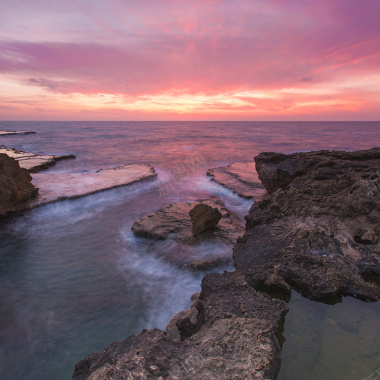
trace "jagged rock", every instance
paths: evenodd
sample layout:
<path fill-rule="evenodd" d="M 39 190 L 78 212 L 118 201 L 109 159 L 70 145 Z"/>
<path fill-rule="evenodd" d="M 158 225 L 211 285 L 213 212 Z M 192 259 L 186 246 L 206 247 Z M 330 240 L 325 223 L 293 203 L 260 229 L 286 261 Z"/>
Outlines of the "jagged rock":
<path fill-rule="evenodd" d="M 91 380 L 112 378 L 129 379 L 179 379 L 183 380 L 204 379 L 268 379 L 276 379 L 280 365 L 280 348 L 277 337 L 287 310 L 283 303 L 257 292 L 248 286 L 243 276 L 238 273 L 226 273 L 207 275 L 203 280 L 199 300 L 195 305 L 198 313 L 195 319 L 186 314 L 177 318 L 176 322 L 182 341 L 175 341 L 163 331 L 156 329 L 148 331 L 144 330 L 141 334 L 129 337 L 120 342 L 111 344 L 107 349 L 90 355 L 76 365 L 72 380 L 87 379 Z"/>
<path fill-rule="evenodd" d="M 259 181 L 255 166 L 255 162 L 250 161 L 248 162 L 239 162 L 231 164 L 226 167 L 224 167 L 209 169 L 206 174 L 211 177 L 212 180 L 234 192 L 241 197 L 248 199 L 260 200 L 266 191 L 262 184 Z"/>
<path fill-rule="evenodd" d="M 37 196 L 38 190 L 31 182 L 32 178 L 26 169 L 20 168 L 19 163 L 14 159 L 6 155 L 0 153 L 0 217 L 4 216 L 10 213 L 20 210 L 24 207 L 25 203 Z"/>
<path fill-rule="evenodd" d="M 261 201 L 254 204 L 246 218 L 247 232 L 234 248 L 234 259 L 236 268 L 245 274 L 250 284 L 258 290 L 264 291 L 287 298 L 292 287 L 309 298 L 333 302 L 343 295 L 349 295 L 372 301 L 380 299 L 380 288 L 375 284 L 365 280 L 370 277 L 379 278 L 380 272 L 380 147 L 366 151 L 348 152 L 328 152 L 324 151 L 286 155 L 273 153 L 264 153 L 255 158 L 259 175 L 270 194 Z"/>
<path fill-rule="evenodd" d="M 197 235 L 205 231 L 213 229 L 219 222 L 223 215 L 219 212 L 218 208 L 214 208 L 205 204 L 197 204 L 190 210 L 189 215 L 193 224 L 192 229 L 193 235 Z"/>
<path fill-rule="evenodd" d="M 35 173 L 44 169 L 46 169 L 56 164 L 56 162 L 65 159 L 69 159 L 76 158 L 76 156 L 71 154 L 69 155 L 56 156 L 52 155 L 40 155 L 33 153 L 29 153 L 12 148 L 0 147 L 0 153 L 4 153 L 11 157 L 15 158 L 19 163 L 21 167 L 27 169 L 31 173 Z"/>
<path fill-rule="evenodd" d="M 66 199 L 73 199 L 97 193 L 101 191 L 107 190 L 118 187 L 132 184 L 136 182 L 157 177 L 153 167 L 147 164 L 129 164 L 108 169 L 102 169 L 92 172 L 66 173 L 37 173 L 33 174 L 33 183 L 39 187 L 39 197 L 29 207 L 35 207 Z"/>
<path fill-rule="evenodd" d="M 167 334 L 175 341 L 180 341 L 185 339 L 190 336 L 195 332 L 199 315 L 198 310 L 196 307 L 200 294 L 198 293 L 194 293 L 191 298 L 192 303 L 189 309 L 185 311 L 181 311 L 172 317 L 170 321 L 166 327 Z"/>
<path fill-rule="evenodd" d="M 244 229 L 239 219 L 229 212 L 217 198 L 193 202 L 183 202 L 172 204 L 162 208 L 155 213 L 143 217 L 137 220 L 133 225 L 131 229 L 136 236 L 148 238 L 156 240 L 164 240 L 170 237 L 178 244 L 178 250 L 174 252 L 166 251 L 157 253 L 166 261 L 179 267 L 187 266 L 191 270 L 208 270 L 215 267 L 232 263 L 232 246 L 236 243 L 237 239 L 243 235 Z M 192 222 L 189 213 L 196 205 L 206 205 L 212 208 L 216 208 L 222 216 L 217 226 L 211 230 L 207 230 L 200 234 L 194 236 L 192 232 Z M 192 247 L 201 243 L 206 243 L 211 242 L 231 247 L 231 250 L 223 250 L 200 257 L 194 256 Z"/>

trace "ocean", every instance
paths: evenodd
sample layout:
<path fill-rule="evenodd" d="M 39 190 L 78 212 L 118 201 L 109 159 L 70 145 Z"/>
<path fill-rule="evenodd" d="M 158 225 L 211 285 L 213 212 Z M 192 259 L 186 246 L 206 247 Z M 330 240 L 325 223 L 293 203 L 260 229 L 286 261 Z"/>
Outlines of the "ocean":
<path fill-rule="evenodd" d="M 159 251 L 175 249 L 175 243 L 169 240 L 157 242 L 134 237 L 130 229 L 134 221 L 170 203 L 217 197 L 243 221 L 253 201 L 243 199 L 210 180 L 205 174 L 208 169 L 240 161 L 252 161 L 259 152 L 273 151 L 286 153 L 324 149 L 357 150 L 380 146 L 380 122 L 0 122 L 0 130 L 36 131 L 36 134 L 0 136 L 0 144 L 30 152 L 55 155 L 74 154 L 78 158 L 58 162 L 49 172 L 83 171 L 112 167 L 130 163 L 149 163 L 157 170 L 158 179 L 106 191 L 79 199 L 57 202 L 0 222 L 0 376 L 2 380 L 69 379 L 76 363 L 87 355 L 146 328 L 165 328 L 171 316 L 190 305 L 190 295 L 199 291 L 203 273 L 194 273 L 169 265 L 160 258 Z M 348 300 L 337 306 L 311 306 L 294 296 L 294 318 L 291 310 L 285 324 L 283 365 L 279 379 L 337 379 L 336 374 L 349 373 L 352 379 L 368 376 L 380 366 L 380 329 L 376 321 L 380 315 L 379 305 Z M 337 310 L 337 316 L 353 313 L 363 307 L 362 318 L 369 318 L 365 326 L 372 326 L 367 333 L 371 337 L 363 346 L 372 345 L 371 360 L 363 361 L 361 354 L 348 360 L 349 370 L 334 359 L 334 367 L 321 361 L 321 350 L 310 354 L 290 349 L 290 343 L 298 322 L 305 324 L 309 315 L 321 314 L 323 321 L 336 318 L 331 310 Z M 198 247 L 199 255 L 227 248 L 209 244 Z M 179 176 L 174 174 L 184 166 L 188 169 Z M 358 350 L 349 335 L 353 353 Z M 313 320 L 314 329 L 324 326 Z M 319 350 L 326 349 L 327 342 L 322 347 L 313 341 Z M 357 332 L 357 342 L 364 338 Z M 345 305 L 344 314 L 338 307 Z M 314 332 L 313 339 L 319 336 Z"/>

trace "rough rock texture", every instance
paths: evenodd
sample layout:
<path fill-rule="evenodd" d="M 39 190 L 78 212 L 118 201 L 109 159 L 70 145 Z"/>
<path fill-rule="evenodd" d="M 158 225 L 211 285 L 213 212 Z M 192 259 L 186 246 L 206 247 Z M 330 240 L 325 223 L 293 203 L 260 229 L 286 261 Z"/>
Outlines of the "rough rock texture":
<path fill-rule="evenodd" d="M 32 178 L 26 169 L 20 168 L 19 163 L 14 159 L 6 155 L 0 153 L 0 217 L 4 216 L 12 212 L 18 211 L 24 207 L 25 203 L 37 196 L 38 189 L 33 186 L 31 182 Z"/>
<path fill-rule="evenodd" d="M 52 155 L 40 155 L 33 153 L 29 153 L 25 152 L 12 148 L 0 147 L 0 153 L 4 153 L 11 157 L 15 158 L 19 163 L 21 167 L 27 169 L 29 172 L 34 173 L 50 167 L 56 164 L 56 162 L 65 159 L 69 159 L 76 158 L 76 156 L 71 154 L 71 155 L 56 156 Z"/>
<path fill-rule="evenodd" d="M 227 188 L 243 198 L 258 200 L 262 198 L 266 191 L 263 186 L 259 181 L 255 166 L 255 162 L 239 162 L 231 164 L 226 167 L 214 168 L 207 171 L 208 176 L 212 177 L 212 180 Z"/>
<path fill-rule="evenodd" d="M 286 155 L 274 153 L 263 153 L 255 158 L 259 177 L 270 193 L 260 202 L 254 203 L 247 218 L 247 232 L 234 248 L 234 259 L 236 268 L 245 274 L 251 286 L 258 290 L 266 291 L 287 298 L 292 287 L 311 299 L 335 302 L 341 295 L 351 295 L 366 300 L 380 300 L 379 286 L 365 280 L 379 278 L 380 272 L 380 148 L 365 151 L 349 152 L 325 151 Z"/>
<path fill-rule="evenodd" d="M 192 229 L 193 235 L 197 235 L 203 232 L 208 230 L 212 230 L 219 222 L 223 215 L 219 212 L 218 208 L 214 208 L 205 204 L 198 204 L 190 210 L 189 215 L 193 224 Z"/>
<path fill-rule="evenodd" d="M 141 334 L 129 337 L 120 342 L 111 344 L 107 349 L 91 354 L 76 365 L 72 380 L 91 379 L 179 379 L 184 380 L 205 379 L 275 379 L 278 373 L 280 364 L 280 348 L 276 336 L 279 332 L 287 308 L 282 303 L 260 293 L 248 286 L 243 276 L 237 273 L 210 274 L 203 279 L 201 293 L 195 307 L 198 313 L 196 317 L 192 316 L 177 317 L 176 322 L 182 341 L 175 341 L 166 333 L 157 329 L 148 331 L 144 330 Z"/>
<path fill-rule="evenodd" d="M 194 271 L 207 270 L 224 265 L 232 264 L 232 246 L 236 243 L 237 239 L 243 235 L 245 230 L 239 219 L 229 212 L 217 198 L 193 202 L 183 202 L 172 204 L 162 208 L 155 213 L 143 217 L 137 220 L 133 225 L 131 229 L 136 236 L 157 240 L 164 240 L 170 237 L 178 244 L 177 250 L 173 251 L 166 250 L 158 253 L 162 259 L 179 267 L 185 266 L 189 269 Z M 217 226 L 194 236 L 192 232 L 192 222 L 189 213 L 196 205 L 205 205 L 218 210 L 222 216 Z M 201 243 L 211 243 L 220 244 L 221 248 L 220 251 L 205 255 L 201 257 L 197 256 L 193 247 Z M 227 245 L 230 249 L 225 249 Z"/>

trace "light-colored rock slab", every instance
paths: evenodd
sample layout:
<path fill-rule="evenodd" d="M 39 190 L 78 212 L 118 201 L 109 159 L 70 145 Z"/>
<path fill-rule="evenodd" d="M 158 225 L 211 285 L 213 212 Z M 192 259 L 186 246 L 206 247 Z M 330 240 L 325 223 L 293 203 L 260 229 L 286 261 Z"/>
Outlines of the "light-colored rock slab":
<path fill-rule="evenodd" d="M 219 199 L 213 198 L 214 199 L 203 200 L 192 202 L 181 202 L 172 204 L 162 208 L 155 213 L 142 217 L 135 222 L 131 229 L 136 236 L 156 240 L 164 240 L 170 237 L 178 244 L 177 249 L 173 250 L 164 250 L 155 253 L 160 257 L 171 264 L 181 268 L 185 267 L 190 270 L 195 271 L 205 271 L 220 266 L 232 265 L 232 246 L 236 243 L 237 239 L 243 235 L 245 230 L 239 219 L 226 209 Z M 201 204 L 206 205 L 213 208 L 217 208 L 222 216 L 218 224 L 213 229 L 205 231 L 195 236 L 192 231 L 192 222 L 189 213 L 195 206 Z M 218 244 L 219 248 L 215 251 L 215 247 L 209 251 L 202 249 L 193 249 L 194 245 L 198 247 L 206 243 Z"/>
<path fill-rule="evenodd" d="M 241 197 L 248 199 L 258 200 L 265 194 L 266 190 L 259 180 L 254 161 L 249 161 L 247 162 L 239 162 L 231 164 L 225 167 L 214 168 L 207 171 L 208 176 L 212 177 L 212 180 L 232 191 Z"/>
<path fill-rule="evenodd" d="M 53 165 L 58 161 L 64 159 L 75 158 L 75 156 L 73 155 L 56 156 L 52 155 L 39 155 L 34 153 L 30 153 L 18 150 L 14 148 L 0 148 L 0 153 L 4 153 L 11 157 L 16 159 L 19 163 L 21 167 L 26 169 L 30 172 L 36 172 L 47 168 Z"/>
<path fill-rule="evenodd" d="M 32 207 L 46 204 L 65 199 L 76 198 L 96 193 L 104 190 L 127 185 L 146 179 L 155 177 L 156 175 L 154 168 L 146 164 L 130 164 L 108 169 L 102 169 L 95 172 L 67 173 L 36 173 L 32 174 L 33 179 L 32 183 L 39 188 L 39 195 L 32 205 Z"/>
<path fill-rule="evenodd" d="M 37 132 L 29 131 L 0 131 L 0 136 L 9 135 L 23 135 L 30 134 L 34 134 Z"/>

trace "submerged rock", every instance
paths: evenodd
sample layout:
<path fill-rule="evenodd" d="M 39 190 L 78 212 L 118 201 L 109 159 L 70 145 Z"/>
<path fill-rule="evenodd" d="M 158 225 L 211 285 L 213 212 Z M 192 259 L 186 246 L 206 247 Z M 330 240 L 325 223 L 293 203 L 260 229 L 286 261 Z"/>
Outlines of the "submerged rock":
<path fill-rule="evenodd" d="M 144 331 L 140 334 L 129 337 L 120 342 L 111 344 L 107 349 L 91 354 L 76 365 L 72 380 L 90 380 L 118 378 L 129 379 L 182 379 L 186 380 L 201 379 L 276 379 L 280 366 L 280 348 L 276 335 L 278 334 L 287 310 L 283 303 L 260 293 L 248 286 L 243 276 L 238 273 L 227 273 L 207 275 L 203 280 L 201 294 L 193 307 L 198 311 L 190 314 L 185 313 L 175 318 L 178 333 L 173 337 L 158 329 Z"/>
<path fill-rule="evenodd" d="M 198 204 L 190 210 L 189 215 L 193 224 L 192 229 L 193 235 L 198 235 L 203 232 L 209 230 L 213 229 L 219 222 L 223 215 L 219 212 L 218 208 L 214 208 L 205 204 Z"/>
<path fill-rule="evenodd" d="M 164 240 L 170 237 L 178 244 L 178 249 L 173 252 L 167 250 L 158 253 L 164 260 L 179 267 L 187 266 L 191 270 L 207 270 L 217 266 L 224 265 L 232 263 L 232 247 L 236 242 L 238 238 L 242 236 L 244 232 L 244 228 L 238 218 L 231 214 L 217 198 L 209 200 L 205 200 L 194 202 L 185 202 L 175 203 L 162 208 L 156 212 L 138 219 L 133 225 L 131 229 L 136 236 L 157 240 Z M 193 226 L 189 212 L 199 205 L 206 206 L 217 210 L 221 215 L 220 221 L 213 229 L 209 229 L 195 235 L 193 233 Z M 201 257 L 194 256 L 192 247 L 201 243 L 206 243 L 208 242 L 215 243 L 225 247 L 227 244 L 231 249 L 226 249 Z"/>
<path fill-rule="evenodd" d="M 259 181 L 255 166 L 255 162 L 237 162 L 224 167 L 209 169 L 206 174 L 212 178 L 212 180 L 232 191 L 241 197 L 248 199 L 258 200 L 266 193 L 265 189 Z"/>
<path fill-rule="evenodd" d="M 20 163 L 20 167 L 27 169 L 29 172 L 34 173 L 40 171 L 56 164 L 56 162 L 65 159 L 69 159 L 76 158 L 76 156 L 71 154 L 69 155 L 58 156 L 50 155 L 40 155 L 33 153 L 29 153 L 12 148 L 0 148 L 0 153 L 4 153 L 11 157 L 15 159 Z"/>
<path fill-rule="evenodd" d="M 380 148 L 370 150 L 353 152 L 328 152 L 324 151 L 286 155 L 274 153 L 263 153 L 255 158 L 259 175 L 270 194 L 261 201 L 254 204 L 246 218 L 247 232 L 234 248 L 234 258 L 236 269 L 244 273 L 250 283 L 255 289 L 286 297 L 290 295 L 291 287 L 312 299 L 334 302 L 344 295 L 349 295 L 366 300 L 380 300 L 380 289 L 376 284 L 365 281 L 370 277 L 378 279 L 380 274 Z"/>
<path fill-rule="evenodd" d="M 129 185 L 142 180 L 153 178 L 156 176 L 155 170 L 152 166 L 145 164 L 129 164 L 108 169 L 101 169 L 94 172 L 66 173 L 37 173 L 33 174 L 33 183 L 39 187 L 39 196 L 31 206 L 34 207 L 66 199 L 74 199 L 117 187 Z"/>
<path fill-rule="evenodd" d="M 0 153 L 0 218 L 10 213 L 23 209 L 26 203 L 37 196 L 38 190 L 31 182 L 32 178 L 26 169 L 20 168 L 19 164 L 15 159 L 10 157 L 5 154 Z"/>

